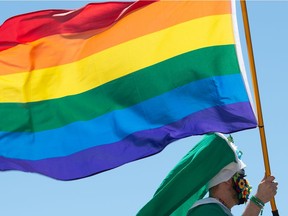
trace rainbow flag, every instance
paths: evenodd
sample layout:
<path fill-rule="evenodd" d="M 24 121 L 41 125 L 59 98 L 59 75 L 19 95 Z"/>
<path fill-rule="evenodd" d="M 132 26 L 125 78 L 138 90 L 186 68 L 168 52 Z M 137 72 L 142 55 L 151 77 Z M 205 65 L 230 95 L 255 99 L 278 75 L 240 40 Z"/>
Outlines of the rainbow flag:
<path fill-rule="evenodd" d="M 0 28 L 0 170 L 16 170 L 39 173 L 56 179 L 69 180 L 86 177 L 159 152 L 173 141 L 192 135 L 197 135 L 215 131 L 225 133 L 256 127 L 256 119 L 250 102 L 245 73 L 242 66 L 233 7 L 233 1 L 187 1 L 152 1 L 91 3 L 77 10 L 43 10 L 13 17 L 4 22 Z"/>

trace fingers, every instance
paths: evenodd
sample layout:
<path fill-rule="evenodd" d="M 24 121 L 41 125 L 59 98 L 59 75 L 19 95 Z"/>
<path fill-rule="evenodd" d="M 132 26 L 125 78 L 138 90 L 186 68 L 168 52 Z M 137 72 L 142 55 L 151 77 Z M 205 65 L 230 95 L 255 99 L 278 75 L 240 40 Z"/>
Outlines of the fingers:
<path fill-rule="evenodd" d="M 275 196 L 277 193 L 278 186 L 278 182 L 276 180 L 275 182 L 275 177 L 271 176 L 269 177 L 272 177 L 265 180 L 270 183 L 271 193 Z"/>
<path fill-rule="evenodd" d="M 272 186 L 274 190 L 275 195 L 274 193 L 275 196 L 277 194 L 278 186 L 278 182 L 276 181 L 272 181 L 273 186 L 272 184 Z"/>
<path fill-rule="evenodd" d="M 275 177 L 273 176 L 268 176 L 264 181 L 267 185 L 269 187 L 273 190 L 277 190 L 278 183 L 279 182 L 275 181 Z"/>
<path fill-rule="evenodd" d="M 265 203 L 272 199 L 272 197 L 274 197 L 276 195 L 278 187 L 278 182 L 275 181 L 275 177 L 273 176 L 268 176 L 259 184 L 256 196 L 260 199 Z"/>
<path fill-rule="evenodd" d="M 275 178 L 274 176 L 267 176 L 265 175 L 262 181 L 265 181 L 272 182 L 276 179 Z"/>

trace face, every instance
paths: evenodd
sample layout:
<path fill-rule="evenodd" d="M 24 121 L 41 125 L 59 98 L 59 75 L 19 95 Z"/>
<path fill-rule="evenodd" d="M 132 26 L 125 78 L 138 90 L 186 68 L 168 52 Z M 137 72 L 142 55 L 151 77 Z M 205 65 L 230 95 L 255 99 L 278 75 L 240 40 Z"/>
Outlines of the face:
<path fill-rule="evenodd" d="M 245 179 L 245 174 L 243 173 L 236 173 L 232 178 L 232 182 L 233 188 L 236 192 L 237 200 L 238 198 L 238 203 L 239 205 L 245 203 L 246 203 L 249 198 L 249 194 L 250 194 L 252 188 L 249 183 L 248 180 Z"/>
<path fill-rule="evenodd" d="M 238 198 L 238 194 L 234 188 L 234 181 L 232 177 L 227 183 L 230 185 L 228 186 L 227 190 L 229 190 L 229 194 L 231 195 L 231 198 L 233 201 L 234 202 L 233 205 L 237 205 L 239 202 Z"/>

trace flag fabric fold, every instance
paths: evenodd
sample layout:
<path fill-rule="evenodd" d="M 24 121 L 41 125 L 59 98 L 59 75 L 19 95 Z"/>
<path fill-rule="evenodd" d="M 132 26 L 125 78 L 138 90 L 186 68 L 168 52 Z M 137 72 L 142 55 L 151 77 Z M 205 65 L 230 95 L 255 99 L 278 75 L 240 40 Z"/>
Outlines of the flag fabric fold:
<path fill-rule="evenodd" d="M 256 127 L 256 119 L 249 98 L 249 92 L 246 88 L 245 71 L 241 69 L 241 54 L 237 48 L 239 42 L 235 34 L 235 22 L 231 1 L 156 1 L 151 1 L 91 3 L 77 10 L 50 10 L 38 11 L 13 17 L 4 22 L 0 28 L 0 113 L 1 117 L 0 132 L 0 170 L 18 170 L 38 173 L 58 179 L 69 180 L 86 177 L 160 152 L 171 142 L 188 136 L 203 134 L 216 131 L 228 133 Z"/>

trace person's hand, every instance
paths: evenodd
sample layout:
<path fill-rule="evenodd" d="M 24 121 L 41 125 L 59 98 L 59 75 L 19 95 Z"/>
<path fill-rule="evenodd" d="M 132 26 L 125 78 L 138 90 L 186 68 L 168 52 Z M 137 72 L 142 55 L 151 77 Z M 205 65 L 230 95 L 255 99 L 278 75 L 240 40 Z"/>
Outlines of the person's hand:
<path fill-rule="evenodd" d="M 278 183 L 274 181 L 275 177 L 273 176 L 267 176 L 269 177 L 264 177 L 262 181 L 261 181 L 259 185 L 256 194 L 254 195 L 262 201 L 262 202 L 266 203 L 270 201 L 276 194 L 277 193 L 277 189 Z"/>

